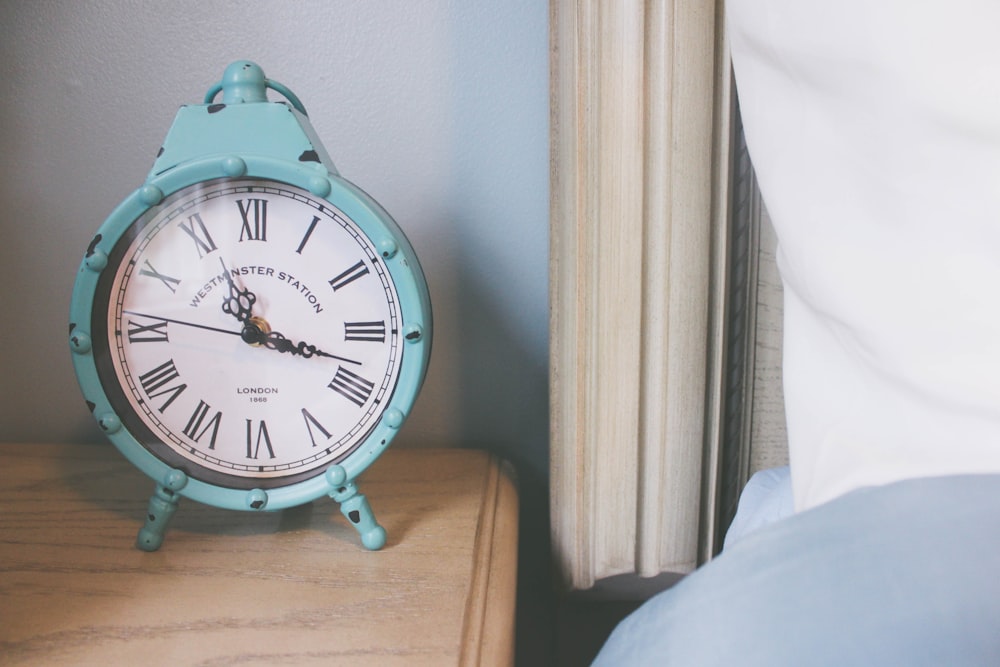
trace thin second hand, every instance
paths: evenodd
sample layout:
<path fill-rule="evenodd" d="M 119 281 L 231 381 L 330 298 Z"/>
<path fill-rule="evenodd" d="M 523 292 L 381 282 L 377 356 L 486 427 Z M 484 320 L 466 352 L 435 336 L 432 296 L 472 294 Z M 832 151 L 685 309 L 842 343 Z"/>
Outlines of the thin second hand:
<path fill-rule="evenodd" d="M 150 319 L 156 319 L 170 323 L 232 335 L 243 337 L 243 332 L 223 329 L 201 324 L 190 322 L 128 310 L 122 310 L 123 314 L 127 314 Z M 317 356 L 322 356 L 357 365 L 361 365 L 360 361 L 355 360 L 332 354 L 317 349 L 312 353 Z M 276 348 L 273 348 L 280 352 L 287 351 Z"/>
<path fill-rule="evenodd" d="M 122 310 L 123 314 L 127 314 L 151 319 L 155 319 L 184 326 L 203 329 L 231 335 L 240 336 L 242 332 L 218 328 L 206 325 L 190 322 L 154 315 L 128 310 Z"/>

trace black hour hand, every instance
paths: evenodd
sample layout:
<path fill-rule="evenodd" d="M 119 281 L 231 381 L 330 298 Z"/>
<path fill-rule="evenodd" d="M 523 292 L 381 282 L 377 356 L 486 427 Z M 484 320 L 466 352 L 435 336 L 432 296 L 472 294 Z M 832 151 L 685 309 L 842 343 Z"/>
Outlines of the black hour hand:
<path fill-rule="evenodd" d="M 253 293 L 246 289 L 238 290 L 233 286 L 231 289 L 231 295 L 224 298 L 222 306 L 223 311 L 232 316 L 241 322 L 246 322 L 252 317 L 252 308 L 257 299 Z"/>
<path fill-rule="evenodd" d="M 246 323 L 252 318 L 252 309 L 257 300 L 256 295 L 247 289 L 239 289 L 236 285 L 223 261 L 219 259 L 223 269 L 223 274 L 227 282 L 230 294 L 223 299 L 222 308 L 224 312 L 234 317 L 241 322 Z"/>

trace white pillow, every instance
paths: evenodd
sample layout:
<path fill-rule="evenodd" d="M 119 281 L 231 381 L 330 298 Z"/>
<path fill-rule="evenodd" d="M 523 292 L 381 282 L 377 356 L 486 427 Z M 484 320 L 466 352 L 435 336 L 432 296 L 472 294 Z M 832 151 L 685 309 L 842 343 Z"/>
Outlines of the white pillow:
<path fill-rule="evenodd" d="M 729 0 L 728 17 L 733 60 L 748 146 L 779 240 L 778 262 L 785 288 L 784 387 L 793 485 L 797 510 L 816 505 L 856 488 L 908 478 L 1000 470 L 1000 38 L 1000 4 L 994 0 L 918 2 L 911 0 Z"/>

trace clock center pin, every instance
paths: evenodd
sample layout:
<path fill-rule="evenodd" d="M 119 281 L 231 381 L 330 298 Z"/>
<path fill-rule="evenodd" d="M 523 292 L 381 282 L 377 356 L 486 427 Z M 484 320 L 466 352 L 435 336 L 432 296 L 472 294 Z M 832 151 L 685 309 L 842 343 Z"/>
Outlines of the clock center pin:
<path fill-rule="evenodd" d="M 252 316 L 245 324 L 241 332 L 241 339 L 246 343 L 257 348 L 265 342 L 267 336 L 272 330 L 269 324 L 264 318 L 257 316 Z"/>

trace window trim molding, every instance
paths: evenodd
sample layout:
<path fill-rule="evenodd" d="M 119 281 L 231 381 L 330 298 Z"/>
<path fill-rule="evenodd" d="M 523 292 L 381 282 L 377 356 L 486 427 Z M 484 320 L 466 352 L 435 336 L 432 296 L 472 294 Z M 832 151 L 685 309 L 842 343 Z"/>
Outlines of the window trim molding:
<path fill-rule="evenodd" d="M 729 203 L 731 79 L 721 0 L 627 3 L 614 0 L 551 0 L 551 20 L 550 401 L 551 518 L 554 559 L 567 589 L 591 589 L 598 580 L 629 574 L 645 578 L 665 572 L 686 573 L 715 552 L 718 443 L 722 434 L 727 227 Z"/>

